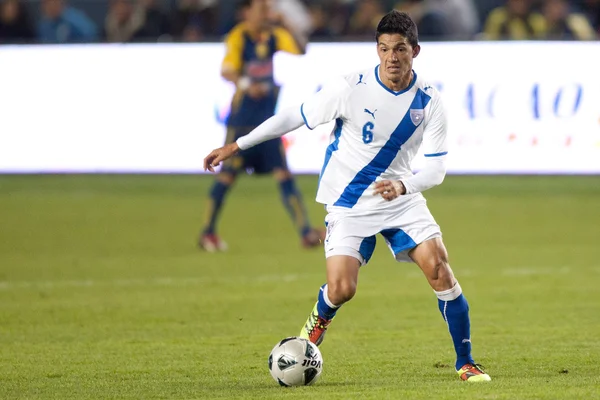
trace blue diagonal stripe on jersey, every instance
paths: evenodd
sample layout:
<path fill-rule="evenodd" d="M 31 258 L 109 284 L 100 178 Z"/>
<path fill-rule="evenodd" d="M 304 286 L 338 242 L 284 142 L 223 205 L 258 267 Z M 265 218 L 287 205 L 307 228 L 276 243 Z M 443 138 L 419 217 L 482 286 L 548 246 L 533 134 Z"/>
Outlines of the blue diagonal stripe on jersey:
<path fill-rule="evenodd" d="M 341 134 L 343 123 L 342 119 L 338 118 L 336 121 L 336 126 L 334 132 L 334 141 L 327 147 L 326 152 L 324 163 L 321 172 L 319 176 L 318 185 L 319 185 L 328 164 L 334 151 L 338 150 L 339 141 Z"/>
<path fill-rule="evenodd" d="M 370 184 L 389 167 L 404 143 L 406 143 L 416 130 L 418 126 L 413 123 L 410 116 L 410 110 L 420 109 L 424 109 L 430 101 L 431 97 L 425 93 L 419 88 L 407 112 L 388 140 L 371 162 L 360 171 L 358 173 L 348 185 L 340 197 L 333 205 L 336 206 L 351 208 L 357 203 L 359 199 Z"/>

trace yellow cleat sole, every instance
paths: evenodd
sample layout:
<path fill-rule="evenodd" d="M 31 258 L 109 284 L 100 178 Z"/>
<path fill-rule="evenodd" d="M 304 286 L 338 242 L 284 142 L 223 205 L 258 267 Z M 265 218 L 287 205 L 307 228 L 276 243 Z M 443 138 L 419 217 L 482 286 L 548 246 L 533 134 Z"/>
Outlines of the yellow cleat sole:
<path fill-rule="evenodd" d="M 483 382 L 487 382 L 491 381 L 491 377 L 489 375 L 485 374 L 480 374 L 482 375 L 475 375 L 470 377 L 465 381 L 474 383 Z"/>

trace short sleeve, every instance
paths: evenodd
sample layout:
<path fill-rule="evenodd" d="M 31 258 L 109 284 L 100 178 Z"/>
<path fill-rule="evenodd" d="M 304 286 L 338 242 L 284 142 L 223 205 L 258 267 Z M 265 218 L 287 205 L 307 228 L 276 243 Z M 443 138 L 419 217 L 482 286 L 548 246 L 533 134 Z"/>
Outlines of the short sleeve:
<path fill-rule="evenodd" d="M 279 28 L 275 28 L 274 33 L 276 40 L 276 49 L 279 51 L 283 51 L 292 54 L 298 55 L 302 54 L 300 49 L 294 38 L 290 32 L 282 28 L 278 27 Z"/>
<path fill-rule="evenodd" d="M 344 105 L 350 89 L 348 83 L 342 78 L 337 78 L 326 85 L 318 92 L 313 95 L 301 105 L 301 112 L 305 125 L 311 130 L 320 125 L 342 117 L 344 113 Z"/>
<path fill-rule="evenodd" d="M 447 135 L 447 119 L 443 104 L 439 94 L 435 93 L 435 94 L 431 101 L 430 106 L 431 107 L 426 125 L 424 129 L 422 149 L 423 148 L 425 157 L 437 157 L 445 155 L 448 153 Z"/>
<path fill-rule="evenodd" d="M 242 49 L 243 39 L 242 30 L 238 28 L 234 28 L 227 36 L 225 40 L 226 53 L 222 63 L 222 71 L 232 71 L 239 72 L 242 68 Z"/>

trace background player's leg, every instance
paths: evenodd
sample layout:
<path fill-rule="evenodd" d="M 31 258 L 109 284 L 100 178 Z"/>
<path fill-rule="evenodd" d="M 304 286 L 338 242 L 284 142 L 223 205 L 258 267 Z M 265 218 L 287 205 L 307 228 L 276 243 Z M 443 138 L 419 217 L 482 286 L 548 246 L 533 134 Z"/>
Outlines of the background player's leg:
<path fill-rule="evenodd" d="M 447 252 L 441 238 L 434 238 L 421 243 L 409 253 L 411 257 L 423 271 L 438 298 L 438 305 L 443 317 L 446 322 L 453 341 L 457 356 L 456 367 L 457 372 L 467 365 L 474 367 L 474 371 L 464 375 L 459 373 L 461 379 L 470 380 L 475 377 L 474 381 L 481 380 L 489 380 L 489 376 L 475 366 L 471 353 L 471 342 L 470 329 L 469 306 L 460 286 L 456 280 L 449 265 Z"/>
<path fill-rule="evenodd" d="M 235 181 L 236 175 L 230 172 L 221 172 L 216 178 L 214 183 L 209 193 L 209 197 L 207 203 L 205 221 L 199 243 L 200 247 L 208 251 L 225 250 L 227 245 L 219 238 L 216 232 L 216 227 L 218 218 L 224 204 L 225 198 L 229 190 Z"/>
<path fill-rule="evenodd" d="M 248 157 L 247 152 L 242 151 L 237 155 L 228 160 L 223 163 L 220 173 L 217 175 L 208 197 L 205 215 L 205 220 L 198 244 L 203 249 L 210 252 L 226 250 L 227 246 L 225 242 L 217 235 L 216 228 L 218 218 L 224 204 L 225 198 L 236 179 L 238 173 L 244 166 Z M 226 137 L 225 143 L 233 143 L 238 137 L 247 133 L 249 128 L 232 127 L 228 127 Z"/>
<path fill-rule="evenodd" d="M 323 233 L 311 227 L 307 211 L 301 194 L 296 185 L 293 175 L 286 169 L 277 168 L 273 171 L 275 177 L 279 184 L 282 202 L 294 224 L 302 240 L 303 247 L 314 247 L 320 245 L 323 238 Z"/>
<path fill-rule="evenodd" d="M 308 216 L 302 198 L 301 194 L 297 188 L 294 178 L 290 171 L 286 169 L 277 168 L 273 171 L 275 178 L 279 184 L 281 195 L 281 199 L 284 205 L 301 236 L 307 235 L 311 228 L 309 222 Z"/>
<path fill-rule="evenodd" d="M 257 171 L 268 172 L 272 172 L 279 185 L 281 195 L 281 199 L 297 230 L 302 240 L 303 247 L 314 247 L 319 246 L 324 238 L 324 232 L 316 230 L 311 227 L 307 211 L 301 194 L 296 185 L 295 180 L 288 168 L 283 141 L 279 138 L 267 141 L 257 146 L 256 149 L 260 151 L 260 161 L 256 167 Z"/>

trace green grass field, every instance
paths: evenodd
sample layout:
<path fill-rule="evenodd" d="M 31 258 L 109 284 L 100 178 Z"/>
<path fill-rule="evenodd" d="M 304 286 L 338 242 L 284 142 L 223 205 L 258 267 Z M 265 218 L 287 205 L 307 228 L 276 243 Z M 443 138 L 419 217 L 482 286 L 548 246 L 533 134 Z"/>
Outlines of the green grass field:
<path fill-rule="evenodd" d="M 204 198 L 212 178 L 193 176 L 0 176 L 0 399 L 189 399 L 236 398 L 259 399 L 291 398 L 304 399 L 600 399 L 600 177 L 448 177 L 443 185 L 427 193 L 428 205 L 442 228 L 453 268 L 470 302 L 475 359 L 486 367 L 494 381 L 476 386 L 459 381 L 453 369 L 454 351 L 434 295 L 415 265 L 395 263 L 381 239 L 371 263 L 362 270 L 357 297 L 339 312 L 321 349 L 325 360 L 322 378 L 314 387 L 279 388 L 267 370 L 267 355 L 278 339 L 298 333 L 325 277 L 322 250 L 303 251 L 280 202 L 276 184 L 269 178 L 242 178 L 233 192 L 222 219 L 221 233 L 231 250 L 220 255 L 198 252 L 195 242 L 204 211 Z M 313 201 L 317 177 L 300 177 L 299 181 L 315 224 L 322 224 L 324 210 Z"/>

